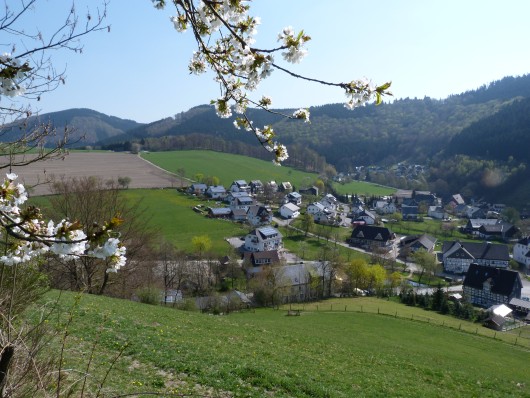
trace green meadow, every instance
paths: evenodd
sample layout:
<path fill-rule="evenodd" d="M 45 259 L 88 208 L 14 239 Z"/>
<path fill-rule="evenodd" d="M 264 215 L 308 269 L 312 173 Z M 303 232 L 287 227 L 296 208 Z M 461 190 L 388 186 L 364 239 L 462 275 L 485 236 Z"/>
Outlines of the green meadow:
<path fill-rule="evenodd" d="M 184 169 L 187 178 L 194 179 L 196 174 L 201 174 L 205 176 L 217 176 L 220 180 L 220 184 L 227 186 L 234 180 L 243 179 L 249 182 L 257 179 L 264 182 L 273 180 L 277 182 L 290 181 L 297 189 L 311 185 L 318 179 L 318 174 L 305 172 L 284 166 L 277 166 L 270 162 L 244 156 L 211 151 L 192 150 L 190 151 L 177 151 L 142 153 L 143 158 L 168 171 L 177 174 L 177 170 Z M 341 194 L 377 195 L 375 196 L 390 195 L 396 190 L 394 189 L 364 182 L 355 181 L 344 185 L 336 183 L 332 186 Z"/>
<path fill-rule="evenodd" d="M 73 294 L 63 293 L 59 302 L 64 312 L 74 314 L 65 346 L 64 368 L 68 369 L 66 381 L 79 380 L 78 371 L 90 373 L 89 384 L 98 384 L 112 365 L 103 390 L 105 396 L 134 393 L 139 397 L 152 393 L 172 393 L 179 396 L 234 397 L 441 397 L 530 397 L 528 378 L 529 349 L 517 344 L 473 332 L 481 326 L 465 322 L 465 328 L 422 319 L 429 312 L 388 301 L 369 298 L 344 299 L 307 305 L 299 316 L 286 316 L 287 310 L 260 309 L 226 315 L 216 316 L 96 296 L 82 296 L 79 305 L 72 310 Z M 92 351 L 94 355 L 87 372 L 86 367 Z"/>
<path fill-rule="evenodd" d="M 205 216 L 206 210 L 202 213 L 193 212 L 194 206 L 201 205 L 204 210 L 209 205 L 215 205 L 215 202 L 202 201 L 192 196 L 183 194 L 174 189 L 133 189 L 120 191 L 122 195 L 132 202 L 140 201 L 140 207 L 143 211 L 142 216 L 147 224 L 157 233 L 180 250 L 188 252 L 193 252 L 192 238 L 195 236 L 208 235 L 212 244 L 211 251 L 220 256 L 231 253 L 231 248 L 225 239 L 231 237 L 245 235 L 250 230 L 247 226 L 229 221 L 223 220 L 210 219 Z M 30 199 L 32 203 L 45 209 L 49 204 L 47 197 L 37 197 Z"/>
<path fill-rule="evenodd" d="M 221 185 L 228 186 L 235 180 L 243 179 L 249 182 L 253 180 L 269 181 L 273 180 L 277 182 L 289 181 L 298 188 L 304 186 L 311 185 L 318 178 L 318 174 L 299 171 L 289 167 L 277 166 L 271 162 L 244 156 L 211 151 L 191 150 L 193 151 L 177 151 L 142 153 L 143 158 L 168 171 L 175 173 L 180 169 L 184 169 L 187 178 L 194 179 L 197 173 L 206 176 L 215 176 L 219 178 Z"/>
<path fill-rule="evenodd" d="M 352 181 L 344 184 L 338 183 L 333 183 L 333 187 L 337 193 L 345 195 L 350 194 L 355 194 L 363 196 L 389 196 L 393 194 L 396 190 L 395 188 L 387 187 L 376 184 L 369 183 L 361 181 Z"/>

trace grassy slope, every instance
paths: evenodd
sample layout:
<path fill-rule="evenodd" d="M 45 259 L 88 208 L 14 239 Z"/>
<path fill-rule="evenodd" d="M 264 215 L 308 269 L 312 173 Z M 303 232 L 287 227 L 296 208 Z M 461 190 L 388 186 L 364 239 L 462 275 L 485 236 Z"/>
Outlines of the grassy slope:
<path fill-rule="evenodd" d="M 122 194 L 132 201 L 141 200 L 141 207 L 145 209 L 146 222 L 152 225 L 165 239 L 174 244 L 177 249 L 193 252 L 192 240 L 193 236 L 208 235 L 212 243 L 211 251 L 221 256 L 226 254 L 231 250 L 225 238 L 236 236 L 241 236 L 248 233 L 249 228 L 243 225 L 227 221 L 210 219 L 193 211 L 192 208 L 198 204 L 209 204 L 193 197 L 182 194 L 173 189 L 139 190 L 123 190 Z M 47 197 L 37 197 L 31 199 L 31 203 L 44 208 L 49 206 Z"/>
<path fill-rule="evenodd" d="M 219 152 L 198 151 L 177 151 L 146 153 L 142 154 L 142 157 L 162 168 L 174 173 L 180 168 L 184 169 L 188 178 L 193 178 L 198 173 L 208 176 L 216 176 L 220 179 L 220 183 L 225 186 L 229 185 L 235 180 L 240 179 L 244 179 L 248 182 L 258 179 L 264 182 L 274 180 L 278 182 L 289 181 L 297 187 L 301 187 L 305 178 L 311 185 L 318 176 L 317 174 L 309 173 L 298 171 L 288 167 L 279 167 L 269 162 L 239 155 L 228 154 Z"/>
<path fill-rule="evenodd" d="M 346 195 L 347 194 L 354 194 L 368 196 L 388 196 L 393 194 L 397 189 L 360 181 L 352 181 L 345 184 L 334 183 L 333 186 L 336 191 L 340 194 Z"/>
<path fill-rule="evenodd" d="M 180 168 L 184 169 L 188 178 L 193 178 L 198 173 L 208 176 L 218 176 L 221 184 L 226 186 L 236 179 L 244 179 L 248 182 L 258 179 L 264 182 L 273 180 L 277 182 L 288 181 L 294 184 L 296 189 L 312 184 L 318 178 L 318 174 L 302 172 L 288 167 L 278 167 L 269 162 L 244 156 L 216 152 L 195 150 L 197 151 L 178 151 L 143 153 L 142 157 L 162 168 L 174 173 Z M 346 194 L 389 195 L 393 193 L 395 189 L 383 187 L 373 184 L 362 182 L 354 182 L 343 185 L 333 184 L 338 193 Z"/>
<path fill-rule="evenodd" d="M 209 396 L 261 397 L 265 396 L 286 397 L 400 397 L 478 396 L 485 397 L 530 396 L 530 386 L 527 382 L 528 351 L 519 346 L 428 323 L 366 313 L 322 310 L 330 303 L 320 303 L 320 312 L 304 312 L 298 317 L 286 317 L 285 312 L 265 309 L 225 316 L 212 316 L 100 297 L 84 296 L 77 311 L 69 340 L 69 352 L 66 366 L 78 367 L 87 360 L 86 354 L 93 340 L 99 339 L 96 358 L 93 365 L 94 378 L 102 375 L 121 345 L 127 341 L 129 345 L 110 376 L 107 385 L 116 392 L 162 391 L 168 387 L 179 393 L 202 393 Z M 342 299 L 340 306 L 382 306 L 393 314 L 392 306 L 402 311 L 412 311 L 425 315 L 425 311 L 406 307 L 382 300 L 366 299 Z M 63 302 L 72 301 L 72 294 L 63 294 Z"/>

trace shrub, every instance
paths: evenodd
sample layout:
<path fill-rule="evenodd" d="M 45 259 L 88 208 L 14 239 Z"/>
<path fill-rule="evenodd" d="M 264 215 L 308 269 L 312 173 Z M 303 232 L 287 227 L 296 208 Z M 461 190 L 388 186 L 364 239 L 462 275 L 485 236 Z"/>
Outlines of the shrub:
<path fill-rule="evenodd" d="M 146 304 L 156 305 L 159 303 L 160 299 L 160 291 L 157 289 L 149 287 L 144 288 L 140 289 L 136 292 L 136 294 L 140 302 Z"/>

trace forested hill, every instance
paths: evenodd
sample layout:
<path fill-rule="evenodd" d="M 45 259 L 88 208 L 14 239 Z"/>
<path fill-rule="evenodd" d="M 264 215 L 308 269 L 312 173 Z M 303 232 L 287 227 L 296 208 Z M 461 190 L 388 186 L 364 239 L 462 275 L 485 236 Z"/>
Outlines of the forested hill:
<path fill-rule="evenodd" d="M 0 128 L 2 141 L 10 141 L 17 138 L 21 133 L 21 128 L 26 132 L 36 128 L 41 125 L 49 125 L 53 128 L 60 134 L 67 128 L 70 132 L 70 142 L 76 143 L 77 146 L 81 146 L 93 145 L 98 142 L 110 138 L 108 137 L 122 136 L 129 130 L 142 126 L 138 122 L 107 115 L 90 109 L 82 108 L 75 108 L 56 112 L 48 113 L 38 116 L 33 116 L 24 121 L 25 125 L 19 124 L 14 124 Z M 50 142 L 51 146 L 55 144 L 56 139 L 53 136 Z"/>
<path fill-rule="evenodd" d="M 250 117 L 258 127 L 271 123 L 282 142 L 291 146 L 295 143 L 313 150 L 341 171 L 347 171 L 358 165 L 380 164 L 387 165 L 405 161 L 424 163 L 447 148 L 455 137 L 478 122 L 497 113 L 516 98 L 530 97 L 530 75 L 519 77 L 508 77 L 481 87 L 476 90 L 452 96 L 442 100 L 428 98 L 418 99 L 401 99 L 377 107 L 372 105 L 351 111 L 339 103 L 310 108 L 311 125 L 281 118 L 262 111 L 250 111 Z M 225 142 L 238 142 L 255 146 L 255 141 L 251 134 L 242 132 L 233 127 L 231 120 L 219 119 L 211 106 L 202 105 L 176 116 L 142 126 L 128 132 L 126 136 L 116 137 L 111 141 L 126 141 L 130 139 L 143 139 L 166 136 L 186 136 L 192 134 L 208 135 L 219 140 L 221 148 Z M 490 156 L 479 149 L 481 156 Z M 156 149 L 157 145 L 151 139 L 150 143 Z M 290 114 L 293 110 L 279 110 Z M 490 131 L 491 136 L 501 133 Z"/>
<path fill-rule="evenodd" d="M 447 149 L 447 154 L 460 154 L 502 161 L 506 161 L 512 158 L 520 162 L 530 163 L 530 97 L 521 100 L 517 100 L 503 108 L 498 112 L 474 123 L 464 129 L 451 140 Z"/>

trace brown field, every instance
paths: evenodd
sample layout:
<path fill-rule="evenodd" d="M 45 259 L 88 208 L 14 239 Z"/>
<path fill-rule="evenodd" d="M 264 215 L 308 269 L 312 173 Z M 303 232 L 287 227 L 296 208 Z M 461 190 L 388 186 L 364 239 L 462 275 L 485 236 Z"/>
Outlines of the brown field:
<path fill-rule="evenodd" d="M 73 152 L 66 156 L 63 160 L 57 159 L 38 162 L 23 167 L 13 168 L 13 172 L 19 176 L 19 181 L 23 182 L 33 196 L 45 195 L 50 194 L 49 183 L 45 182 L 53 178 L 57 179 L 74 177 L 95 176 L 107 180 L 112 179 L 117 180 L 118 177 L 129 177 L 131 181 L 128 188 L 151 188 L 174 187 L 180 186 L 179 178 L 163 170 L 133 154 L 112 152 Z M 10 171 L 4 167 L 4 172 Z M 4 160 L 1 164 L 7 164 Z"/>

